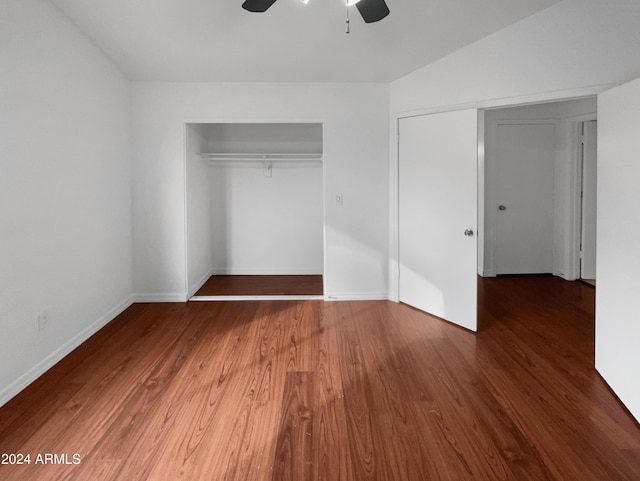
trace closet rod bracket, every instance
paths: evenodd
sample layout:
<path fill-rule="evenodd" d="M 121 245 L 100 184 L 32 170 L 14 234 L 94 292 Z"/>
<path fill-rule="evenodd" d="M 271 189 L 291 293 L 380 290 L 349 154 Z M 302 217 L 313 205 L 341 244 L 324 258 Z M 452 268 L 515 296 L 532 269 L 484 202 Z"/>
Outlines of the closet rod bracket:
<path fill-rule="evenodd" d="M 272 162 L 269 160 L 264 160 L 263 165 L 263 171 L 264 177 L 268 177 L 268 178 L 272 177 Z"/>

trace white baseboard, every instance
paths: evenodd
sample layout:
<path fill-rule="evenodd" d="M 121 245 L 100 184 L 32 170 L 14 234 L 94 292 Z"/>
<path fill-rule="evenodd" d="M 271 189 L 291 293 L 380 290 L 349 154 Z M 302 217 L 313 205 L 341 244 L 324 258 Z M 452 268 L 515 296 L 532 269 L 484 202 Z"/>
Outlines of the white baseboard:
<path fill-rule="evenodd" d="M 211 269 L 199 279 L 192 288 L 190 288 L 188 293 L 187 294 L 187 298 L 191 298 L 209 279 L 213 274 L 213 269 Z"/>
<path fill-rule="evenodd" d="M 87 327 L 29 370 L 0 392 L 0 406 L 5 404 L 38 378 L 84 342 L 119 315 L 133 303 L 133 298 L 129 297 L 111 309 L 97 320 Z"/>
<path fill-rule="evenodd" d="M 483 277 L 496 277 L 496 273 L 492 270 L 484 270 L 480 273 L 479 274 Z"/>
<path fill-rule="evenodd" d="M 306 271 L 296 272 L 289 269 L 264 269 L 260 270 L 253 269 L 231 268 L 213 268 L 211 275 L 322 275 L 322 272 L 310 272 Z"/>
<path fill-rule="evenodd" d="M 395 300 L 390 297 L 389 292 L 341 292 L 339 293 L 330 293 L 323 296 L 302 296 L 308 299 L 323 299 L 327 301 L 369 300 Z M 189 300 L 214 300 L 204 298 L 208 296 L 197 296 L 203 299 L 197 298 L 187 297 L 185 293 L 167 293 L 163 294 L 135 294 L 132 299 L 134 303 L 152 303 L 175 302 L 185 302 Z M 279 300 L 280 296 L 226 296 L 229 298 L 224 300 L 241 300 L 241 298 L 258 297 L 265 300 Z M 215 300 L 223 300 L 220 296 L 212 296 L 218 298 Z M 293 296 L 282 296 L 283 297 L 291 298 Z"/>
<path fill-rule="evenodd" d="M 146 294 L 136 294 L 132 297 L 134 303 L 152 303 L 175 302 L 186 302 L 188 298 L 186 293 L 148 293 Z"/>
<path fill-rule="evenodd" d="M 322 300 L 325 298 L 321 295 L 261 295 L 231 295 L 227 296 L 195 296 L 190 298 L 190 301 L 254 301 L 258 300 L 262 301 L 297 300 Z"/>
<path fill-rule="evenodd" d="M 570 276 L 566 275 L 563 273 L 554 273 L 553 275 L 561 278 L 568 281 L 574 281 L 578 279 L 578 278 L 574 276 Z"/>
<path fill-rule="evenodd" d="M 324 297 L 325 301 L 346 301 L 369 300 L 391 300 L 388 292 L 342 292 L 338 293 L 327 293 Z"/>

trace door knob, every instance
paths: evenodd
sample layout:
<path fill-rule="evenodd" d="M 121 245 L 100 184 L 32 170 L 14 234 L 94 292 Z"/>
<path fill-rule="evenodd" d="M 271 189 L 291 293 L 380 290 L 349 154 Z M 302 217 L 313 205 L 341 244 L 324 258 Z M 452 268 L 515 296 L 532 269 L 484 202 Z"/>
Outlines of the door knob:
<path fill-rule="evenodd" d="M 473 237 L 474 235 L 474 231 L 471 229 L 467 229 L 464 231 L 464 235 L 468 237 Z"/>
<path fill-rule="evenodd" d="M 500 211 L 503 211 L 507 210 L 506 206 L 504 205 L 499 205 L 498 208 Z"/>

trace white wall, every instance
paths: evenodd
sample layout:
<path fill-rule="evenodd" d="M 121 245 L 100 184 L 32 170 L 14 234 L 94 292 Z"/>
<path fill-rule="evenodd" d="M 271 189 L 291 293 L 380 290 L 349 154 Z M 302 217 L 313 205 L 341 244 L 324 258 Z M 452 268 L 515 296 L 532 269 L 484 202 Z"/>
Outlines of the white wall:
<path fill-rule="evenodd" d="M 202 126 L 209 143 L 208 147 L 210 152 L 231 153 L 322 153 L 322 125 L 317 123 L 263 123 L 259 124 L 251 123 L 219 123 L 217 124 L 206 124 Z"/>
<path fill-rule="evenodd" d="M 169 84 L 140 82 L 133 85 L 134 281 L 138 299 L 163 300 L 182 300 L 186 297 L 185 254 L 184 123 L 270 122 L 314 122 L 323 124 L 324 147 L 325 237 L 325 294 L 341 298 L 386 297 L 388 276 L 388 133 L 389 129 L 388 84 Z M 337 206 L 334 200 L 338 193 L 343 193 L 344 206 Z"/>
<path fill-rule="evenodd" d="M 210 174 L 213 182 L 212 221 L 215 242 L 212 243 L 214 274 L 323 274 L 323 182 L 321 165 L 297 167 L 275 163 L 272 167 L 271 177 L 265 177 L 261 165 L 248 165 L 236 167 L 213 167 Z"/>
<path fill-rule="evenodd" d="M 561 99 L 574 94 L 576 89 L 584 89 L 589 93 L 612 84 L 617 84 L 640 76 L 640 6 L 636 0 L 565 0 L 477 42 L 396 81 L 391 84 L 391 112 L 406 112 L 462 104 L 484 104 L 505 105 L 529 96 L 533 99 Z"/>
<path fill-rule="evenodd" d="M 193 295 L 211 275 L 213 267 L 212 252 L 212 219 L 210 214 L 211 194 L 211 185 L 209 177 L 209 168 L 207 163 L 196 154 L 207 151 L 208 144 L 203 127 L 197 124 L 190 124 L 185 126 L 186 143 L 185 148 L 186 152 L 185 173 L 186 177 L 187 229 L 187 238 L 188 296 Z"/>
<path fill-rule="evenodd" d="M 598 104 L 598 137 L 597 276 L 598 280 L 596 304 L 596 366 L 598 370 L 636 418 L 640 421 L 640 348 L 640 319 L 638 315 L 638 294 L 640 290 L 640 201 L 638 183 L 640 176 L 640 159 L 638 154 L 640 147 L 640 79 L 601 94 Z"/>
<path fill-rule="evenodd" d="M 129 129 L 129 84 L 120 72 L 48 2 L 36 0 L 2 0 L 0 7 L 0 200 L 0 405 L 5 402 L 130 304 L 132 291 Z M 48 311 L 50 326 L 38 332 L 37 317 L 41 311 Z"/>
<path fill-rule="evenodd" d="M 495 157 L 496 125 L 500 122 L 553 121 L 556 125 L 556 147 L 554 177 L 552 181 L 555 185 L 554 204 L 554 221 L 551 227 L 554 247 L 553 262 L 553 273 L 568 279 L 575 279 L 578 274 L 577 256 L 579 220 L 580 212 L 577 203 L 578 189 L 578 140 L 576 134 L 577 124 L 583 120 L 596 118 L 596 97 L 584 99 L 488 110 L 485 113 L 485 176 L 484 183 L 486 201 L 484 215 L 484 264 L 480 270 L 484 275 L 494 275 L 494 256 L 497 200 L 495 196 Z"/>

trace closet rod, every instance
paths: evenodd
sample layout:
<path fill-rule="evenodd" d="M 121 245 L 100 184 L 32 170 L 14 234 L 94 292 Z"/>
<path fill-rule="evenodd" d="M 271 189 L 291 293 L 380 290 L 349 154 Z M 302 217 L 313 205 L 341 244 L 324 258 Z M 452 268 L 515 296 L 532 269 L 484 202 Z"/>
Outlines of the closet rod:
<path fill-rule="evenodd" d="M 306 162 L 313 161 L 322 162 L 322 153 L 208 153 L 204 152 L 197 154 L 203 159 L 213 162 L 262 162 L 266 161 L 273 162 Z"/>

